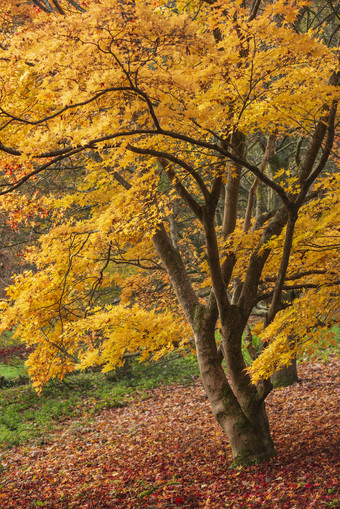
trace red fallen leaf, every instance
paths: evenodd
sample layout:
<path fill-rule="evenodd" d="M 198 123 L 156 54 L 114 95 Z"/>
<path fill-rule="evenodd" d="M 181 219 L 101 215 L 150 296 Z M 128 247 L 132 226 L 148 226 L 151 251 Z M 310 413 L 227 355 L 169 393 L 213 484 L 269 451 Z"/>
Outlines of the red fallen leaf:
<path fill-rule="evenodd" d="M 177 506 L 178 506 L 184 503 L 184 501 L 182 497 L 176 497 L 174 501 Z"/>

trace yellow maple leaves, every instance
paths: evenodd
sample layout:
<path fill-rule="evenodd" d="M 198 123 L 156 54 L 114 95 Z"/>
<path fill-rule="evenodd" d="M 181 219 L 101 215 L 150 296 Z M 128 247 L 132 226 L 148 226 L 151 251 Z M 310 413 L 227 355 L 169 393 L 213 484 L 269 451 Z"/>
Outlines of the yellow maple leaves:
<path fill-rule="evenodd" d="M 315 185 L 315 190 L 322 189 L 322 197 L 307 204 L 302 208 L 300 217 L 297 223 L 290 264 L 286 280 L 287 300 L 289 304 L 289 291 L 295 291 L 298 296 L 289 306 L 278 313 L 272 323 L 263 330 L 260 324 L 252 330 L 263 340 L 266 347 L 250 368 L 254 382 L 262 378 L 268 378 L 276 369 L 289 364 L 294 355 L 313 352 L 324 344 L 331 343 L 334 336 L 332 326 L 338 323 L 340 305 L 338 272 L 339 262 L 339 219 L 340 215 L 339 188 L 339 176 L 337 173 L 326 176 Z M 271 292 L 270 275 L 275 272 L 277 248 L 283 241 L 282 237 L 270 241 L 272 254 L 263 274 L 263 280 L 268 280 L 264 294 Z"/>
<path fill-rule="evenodd" d="M 3 98 L 3 108 L 11 114 L 20 100 L 25 103 L 25 119 L 33 122 L 56 115 L 49 121 L 48 134 L 43 122 L 32 125 L 20 123 L 20 134 L 16 131 L 16 147 L 25 150 L 27 136 L 32 148 L 51 148 L 48 140 L 55 136 L 62 137 L 72 145 L 85 145 L 88 141 L 128 129 L 155 129 L 154 116 L 144 94 L 152 97 L 153 109 L 163 129 L 184 131 L 188 135 L 194 135 L 199 123 L 201 137 L 207 129 L 218 130 L 218 126 L 235 125 L 249 133 L 273 123 L 278 132 L 295 123 L 296 127 L 310 129 L 311 121 L 332 90 L 325 89 L 325 76 L 330 74 L 334 60 L 333 52 L 314 39 L 311 34 L 294 34 L 283 22 L 273 30 L 268 25 L 266 14 L 249 24 L 238 12 L 238 26 L 231 17 L 224 18 L 219 27 L 224 37 L 217 45 L 212 34 L 202 29 L 202 21 L 209 25 L 210 16 L 216 17 L 216 12 L 206 11 L 204 20 L 193 20 L 186 14 L 180 15 L 157 9 L 143 1 L 130 10 L 134 23 L 127 24 L 120 3 L 112 0 L 101 0 L 82 15 L 76 14 L 64 18 L 38 17 L 33 27 L 24 27 L 13 39 L 11 64 L 1 63 L 4 74 L 11 65 L 10 75 L 16 78 L 7 84 L 7 92 Z M 288 13 L 286 5 L 276 7 L 276 12 Z M 242 57 L 239 51 L 240 40 L 247 48 Z M 8 128 L 9 140 L 14 141 Z"/>
<path fill-rule="evenodd" d="M 3 305 L 2 329 L 16 324 L 16 335 L 37 347 L 30 360 L 31 373 L 39 385 L 50 376 L 62 376 L 80 363 L 83 368 L 97 362 L 111 370 L 127 352 L 141 351 L 144 358 L 152 352 L 170 351 L 175 340 L 187 338 L 188 331 L 181 317 L 163 302 L 159 307 L 161 314 L 131 303 L 133 270 L 125 268 L 129 262 L 141 265 L 141 258 L 156 266 L 150 242 L 160 223 L 166 221 L 168 229 L 181 185 L 196 201 L 198 209 L 211 191 L 217 176 L 225 182 L 237 172 L 227 163 L 221 147 L 228 146 L 230 134 L 237 129 L 246 135 L 308 137 L 323 107 L 339 96 L 338 89 L 327 82 L 336 67 L 336 54 L 315 38 L 313 33 L 299 34 L 290 28 L 304 2 L 269 2 L 263 13 L 251 21 L 241 1 L 217 2 L 213 10 L 197 2 L 179 3 L 177 13 L 161 0 L 126 4 L 116 0 L 90 2 L 88 12 L 59 17 L 42 14 L 17 30 L 12 37 L 8 59 L 0 60 L 0 72 L 3 77 L 0 116 L 3 144 L 11 149 L 1 167 L 4 176 L 3 189 L 7 189 L 25 174 L 43 164 L 50 165 L 61 175 L 76 161 L 78 176 L 73 179 L 66 175 L 58 192 L 47 191 L 39 206 L 47 210 L 53 223 L 50 230 L 40 238 L 39 246 L 27 253 L 27 261 L 35 265 L 35 270 L 17 277 L 9 292 L 9 301 Z M 330 206 L 331 192 L 314 212 L 307 203 L 297 227 L 289 276 L 297 273 L 305 262 L 307 266 L 321 264 L 322 248 L 335 227 L 337 213 Z M 205 256 L 202 224 L 181 209 L 181 236 L 175 242 L 189 268 L 196 291 L 211 285 Z M 245 232 L 240 218 L 234 232 L 223 240 L 221 227 L 216 225 L 221 264 L 230 253 L 236 256 L 233 277 L 243 282 L 250 259 L 260 240 L 263 229 Z M 261 376 L 268 374 L 269 367 L 288 360 L 287 340 L 298 311 L 294 307 L 290 314 L 278 316 L 262 338 L 277 335 L 276 341 L 254 367 Z M 266 242 L 259 253 L 272 250 L 261 279 L 264 294 L 272 292 L 282 253 L 284 232 Z M 2 199 L 2 210 L 9 210 L 15 200 L 17 221 L 27 225 L 38 209 L 26 197 Z M 273 176 L 286 193 L 293 197 L 299 190 L 296 173 L 282 169 Z M 308 276 L 299 278 L 300 283 L 318 285 L 318 276 Z M 167 178 L 167 168 L 160 163 L 165 153 L 175 177 Z M 5 172 L 19 156 L 22 164 L 13 175 Z M 301 324 L 300 335 L 312 325 L 308 312 Z M 307 293 L 299 301 L 300 311 L 312 297 Z M 50 364 L 42 380 L 38 366 Z M 125 301 L 112 307 L 109 303 L 121 295 Z M 316 257 L 312 246 L 316 240 L 321 247 Z M 326 294 L 314 292 L 327 306 Z"/>
<path fill-rule="evenodd" d="M 188 327 L 171 312 L 164 311 L 160 314 L 142 309 L 137 305 L 125 307 L 121 306 L 109 306 L 105 310 L 97 312 L 83 320 L 78 321 L 69 326 L 66 335 L 72 337 L 74 342 L 80 342 L 88 334 L 94 336 L 96 333 L 103 338 L 98 349 L 88 348 L 83 354 L 79 363 L 81 368 L 97 364 L 104 366 L 103 371 L 108 372 L 124 360 L 124 353 L 140 352 L 140 361 L 147 359 L 151 354 L 155 358 L 173 350 L 176 346 L 184 344 L 189 334 Z"/>

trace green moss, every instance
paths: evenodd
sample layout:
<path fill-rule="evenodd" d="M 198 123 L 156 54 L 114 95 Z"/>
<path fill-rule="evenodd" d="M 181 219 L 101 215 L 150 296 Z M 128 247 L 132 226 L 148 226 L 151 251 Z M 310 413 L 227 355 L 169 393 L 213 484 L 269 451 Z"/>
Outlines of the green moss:
<path fill-rule="evenodd" d="M 204 306 L 200 305 L 196 305 L 193 309 L 192 313 L 192 317 L 194 326 L 194 331 L 197 332 L 201 329 L 202 322 L 204 315 L 204 310 L 205 312 Z"/>
<path fill-rule="evenodd" d="M 230 466 L 230 468 L 237 466 L 245 466 L 256 465 L 260 463 L 268 461 L 273 458 L 276 454 L 275 450 L 273 449 L 258 454 L 254 454 L 254 451 L 249 450 L 245 449 L 245 450 L 238 454 L 233 460 Z"/>
<path fill-rule="evenodd" d="M 272 379 L 272 383 L 274 387 L 274 388 L 283 387 L 287 387 L 293 384 L 298 381 L 297 380 L 296 377 L 293 376 L 289 377 L 279 377 L 279 376 Z"/>
<path fill-rule="evenodd" d="M 235 397 L 230 387 L 227 383 L 225 383 L 220 390 L 219 395 L 219 399 L 223 401 L 225 408 L 229 411 L 232 405 L 235 405 Z"/>

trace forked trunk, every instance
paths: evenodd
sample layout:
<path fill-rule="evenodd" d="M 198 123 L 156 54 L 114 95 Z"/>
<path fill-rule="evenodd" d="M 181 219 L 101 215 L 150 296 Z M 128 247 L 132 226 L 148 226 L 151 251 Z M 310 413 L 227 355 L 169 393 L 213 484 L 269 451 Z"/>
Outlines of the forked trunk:
<path fill-rule="evenodd" d="M 249 464 L 259 462 L 270 458 L 275 454 L 264 403 L 264 397 L 260 397 L 255 388 L 250 384 L 249 377 L 246 381 L 243 369 L 229 369 L 235 358 L 233 352 L 229 352 L 228 368 L 232 376 L 233 389 L 230 385 L 221 364 L 221 356 L 217 349 L 215 338 L 215 328 L 218 317 L 218 313 L 215 298 L 211 298 L 206 306 L 200 304 L 185 270 L 180 254 L 174 247 L 164 228 L 160 226 L 153 238 L 154 245 L 168 273 L 175 292 L 194 334 L 198 361 L 203 385 L 211 405 L 214 415 L 228 438 L 231 446 L 234 464 Z M 243 327 L 243 322 L 236 322 L 235 345 L 238 341 L 239 354 Z M 233 306 L 226 321 L 231 324 L 236 314 Z"/>
<path fill-rule="evenodd" d="M 243 411 L 227 379 L 221 364 L 221 360 L 217 350 L 214 335 L 214 330 L 208 330 L 203 324 L 195 336 L 198 361 L 203 385 L 207 395 L 214 414 L 221 427 L 228 437 L 231 446 L 234 465 L 244 465 L 257 463 L 270 458 L 276 454 L 271 436 L 264 402 L 260 401 L 255 405 L 250 400 L 248 405 L 253 408 L 248 416 Z"/>
<path fill-rule="evenodd" d="M 230 427 L 230 417 L 226 411 L 223 415 L 215 416 L 228 438 L 231 446 L 233 458 L 232 465 L 245 465 L 254 464 L 268 460 L 275 455 L 275 451 L 273 442 L 270 433 L 268 420 L 264 401 L 259 408 L 258 413 L 254 415 L 252 422 L 243 415 Z"/>

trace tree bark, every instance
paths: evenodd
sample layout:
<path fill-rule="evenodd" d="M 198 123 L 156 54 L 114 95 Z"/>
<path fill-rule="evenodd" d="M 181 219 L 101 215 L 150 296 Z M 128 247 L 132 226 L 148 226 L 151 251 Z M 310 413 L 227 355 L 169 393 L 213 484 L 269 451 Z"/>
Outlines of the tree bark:
<path fill-rule="evenodd" d="M 225 188 L 224 216 L 223 221 L 223 239 L 227 238 L 228 235 L 234 231 L 236 225 L 240 182 L 243 165 L 239 163 L 233 163 L 233 171 L 230 170 Z M 244 156 L 245 148 L 245 138 L 243 134 L 239 132 L 235 132 L 232 136 L 232 140 L 233 148 L 232 152 L 242 157 Z"/>
<path fill-rule="evenodd" d="M 196 315 L 195 326 L 196 330 L 195 337 L 197 356 L 202 382 L 215 417 L 228 438 L 231 446 L 233 458 L 233 465 L 243 465 L 252 464 L 267 460 L 275 455 L 274 445 L 270 434 L 270 430 L 264 402 L 258 399 L 253 399 L 256 389 L 248 391 L 248 399 L 243 393 L 242 407 L 236 393 L 234 385 L 231 387 L 223 370 L 216 346 L 213 322 L 209 320 L 206 309 L 202 306 Z M 237 382 L 238 377 L 235 370 L 233 380 Z"/>

